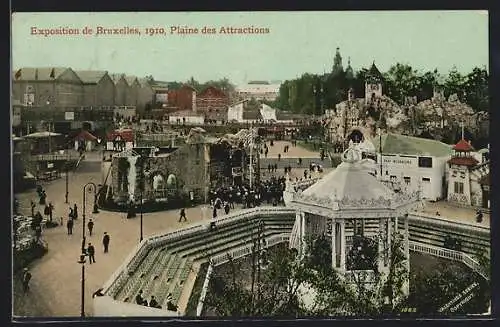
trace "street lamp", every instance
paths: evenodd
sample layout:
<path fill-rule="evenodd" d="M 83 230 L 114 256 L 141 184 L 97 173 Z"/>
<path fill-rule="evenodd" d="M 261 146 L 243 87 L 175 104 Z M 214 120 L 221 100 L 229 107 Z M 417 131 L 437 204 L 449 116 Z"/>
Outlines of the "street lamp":
<path fill-rule="evenodd" d="M 65 169 L 65 186 L 66 190 L 65 195 L 65 202 L 66 204 L 69 203 L 68 198 L 69 193 L 68 191 L 69 175 L 69 151 L 68 154 L 68 159 L 66 160 Z"/>
<path fill-rule="evenodd" d="M 145 184 L 145 180 L 144 162 L 142 167 L 141 165 L 141 171 L 140 169 L 141 174 L 141 178 L 139 188 L 140 186 L 140 242 L 142 242 L 143 238 L 143 195 Z"/>
<path fill-rule="evenodd" d="M 82 318 L 85 317 L 85 265 L 86 261 L 85 258 L 85 254 L 81 254 L 80 257 L 79 261 L 77 261 L 81 266 L 81 308 L 80 315 Z"/>
<path fill-rule="evenodd" d="M 94 197 L 94 209 L 92 213 L 98 213 L 97 204 L 96 202 L 97 198 L 97 187 L 95 183 L 91 182 L 88 183 L 83 186 L 83 208 L 82 219 L 83 217 L 82 226 L 82 252 L 84 255 L 85 251 L 85 231 L 86 211 L 86 190 L 89 186 L 93 187 Z M 88 189 L 89 194 L 90 193 L 92 192 L 92 188 Z"/>

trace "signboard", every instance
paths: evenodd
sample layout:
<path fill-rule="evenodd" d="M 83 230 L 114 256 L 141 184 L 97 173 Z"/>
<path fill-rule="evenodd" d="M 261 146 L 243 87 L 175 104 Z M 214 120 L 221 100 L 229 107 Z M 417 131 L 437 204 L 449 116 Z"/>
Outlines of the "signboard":
<path fill-rule="evenodd" d="M 70 121 L 74 120 L 74 112 L 65 112 L 65 120 L 70 120 Z"/>
<path fill-rule="evenodd" d="M 402 158 L 394 159 L 390 159 L 384 158 L 384 163 L 400 164 L 405 165 L 412 165 L 412 160 L 408 159 L 400 159 Z"/>

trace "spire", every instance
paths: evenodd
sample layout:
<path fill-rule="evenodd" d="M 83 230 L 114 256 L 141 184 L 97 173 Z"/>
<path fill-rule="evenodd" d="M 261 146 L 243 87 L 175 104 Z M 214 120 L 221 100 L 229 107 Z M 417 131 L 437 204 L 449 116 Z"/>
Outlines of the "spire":
<path fill-rule="evenodd" d="M 334 59 L 334 61 L 332 69 L 332 74 L 335 75 L 336 75 L 343 72 L 342 59 L 341 55 L 340 54 L 340 49 L 338 46 L 336 49 L 336 53 Z"/>
<path fill-rule="evenodd" d="M 353 70 L 351 66 L 350 57 L 348 57 L 348 65 L 346 69 L 346 78 L 349 80 L 353 80 L 354 78 L 354 74 Z"/>

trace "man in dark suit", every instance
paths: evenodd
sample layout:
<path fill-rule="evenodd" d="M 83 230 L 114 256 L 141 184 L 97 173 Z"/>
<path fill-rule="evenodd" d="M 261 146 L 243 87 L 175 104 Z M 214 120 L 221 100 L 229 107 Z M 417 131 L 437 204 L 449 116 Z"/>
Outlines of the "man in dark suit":
<path fill-rule="evenodd" d="M 73 223 L 73 219 L 69 218 L 71 219 L 68 219 L 67 224 L 68 235 L 72 235 Z"/>
<path fill-rule="evenodd" d="M 89 221 L 87 225 L 89 231 L 89 235 L 92 236 L 93 226 L 94 228 L 94 223 L 91 218 L 90 220 L 89 218 Z"/>
<path fill-rule="evenodd" d="M 88 243 L 87 252 L 87 253 L 89 257 L 89 263 L 91 264 L 96 262 L 95 259 L 94 254 L 95 256 L 95 250 L 94 246 L 90 243 Z"/>
<path fill-rule="evenodd" d="M 110 240 L 110 236 L 106 233 L 108 232 L 104 232 L 103 241 L 102 240 L 104 248 L 104 253 L 108 253 L 108 249 Z"/>

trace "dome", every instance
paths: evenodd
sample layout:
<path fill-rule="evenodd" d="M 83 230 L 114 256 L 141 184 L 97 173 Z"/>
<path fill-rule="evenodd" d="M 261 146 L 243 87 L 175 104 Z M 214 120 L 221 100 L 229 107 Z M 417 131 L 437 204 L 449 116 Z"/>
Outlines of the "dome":
<path fill-rule="evenodd" d="M 342 163 L 334 170 L 313 185 L 302 192 L 302 196 L 328 200 L 331 201 L 337 201 L 345 199 L 354 200 L 391 200 L 394 196 L 394 192 L 369 173 L 374 167 L 374 163 L 369 160 L 361 160 L 361 153 L 358 149 L 351 147 L 344 152 L 342 156 Z"/>

